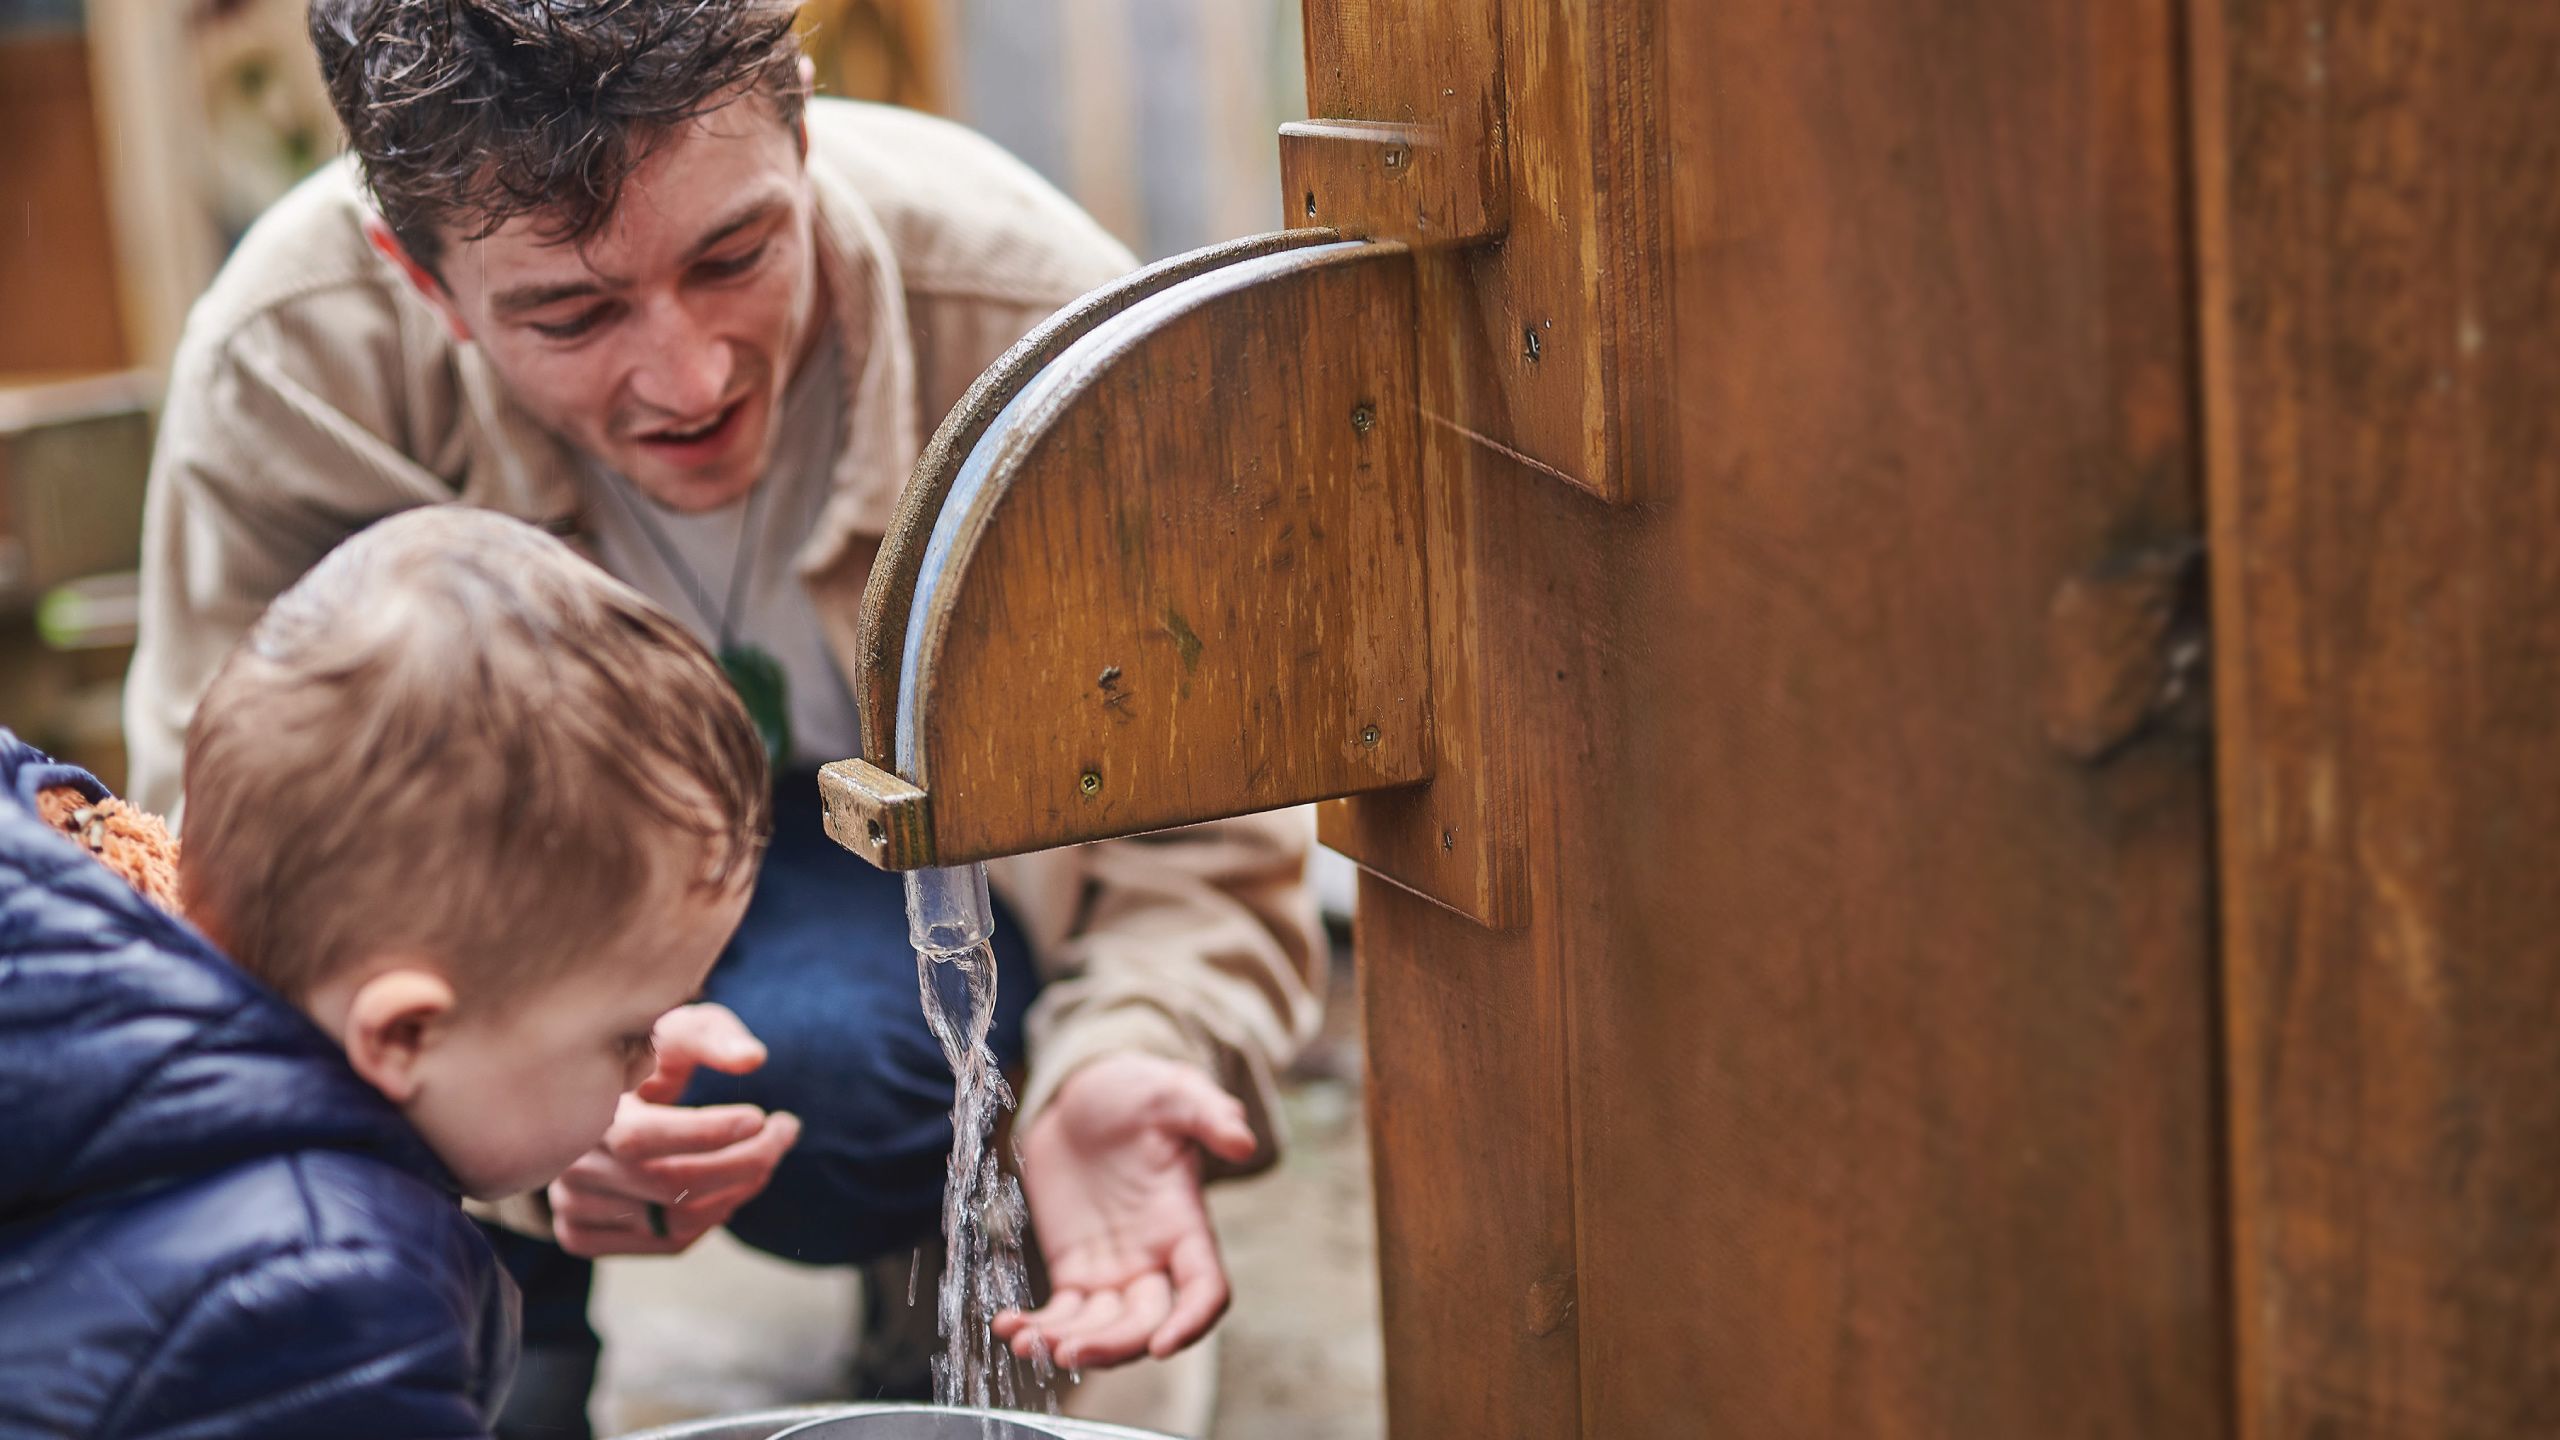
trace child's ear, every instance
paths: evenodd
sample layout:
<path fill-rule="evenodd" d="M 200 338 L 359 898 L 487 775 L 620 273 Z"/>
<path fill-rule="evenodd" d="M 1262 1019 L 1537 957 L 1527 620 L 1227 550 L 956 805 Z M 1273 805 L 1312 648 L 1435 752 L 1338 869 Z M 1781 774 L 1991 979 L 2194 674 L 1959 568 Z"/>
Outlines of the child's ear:
<path fill-rule="evenodd" d="M 406 1105 L 416 1098 L 423 1084 L 423 1062 L 452 1019 L 457 1001 L 448 981 L 428 969 L 394 967 L 375 974 L 360 985 L 348 1003 L 339 1038 L 354 1070 L 396 1104 Z"/>

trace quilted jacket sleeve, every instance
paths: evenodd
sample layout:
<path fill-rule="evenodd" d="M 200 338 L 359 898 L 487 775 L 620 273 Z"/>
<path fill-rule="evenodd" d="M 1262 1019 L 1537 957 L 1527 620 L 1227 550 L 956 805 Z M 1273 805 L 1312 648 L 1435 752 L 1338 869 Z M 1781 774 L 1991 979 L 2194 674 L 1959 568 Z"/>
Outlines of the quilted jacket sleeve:
<path fill-rule="evenodd" d="M 513 1336 L 492 1337 L 411 1258 L 374 1246 L 330 1244 L 278 1254 L 207 1284 L 136 1376 L 124 1402 L 97 1435 L 132 1440 L 208 1440 L 255 1436 L 268 1440 L 478 1440 L 489 1435 L 503 1392 L 474 1393 L 495 1352 L 513 1352 Z"/>

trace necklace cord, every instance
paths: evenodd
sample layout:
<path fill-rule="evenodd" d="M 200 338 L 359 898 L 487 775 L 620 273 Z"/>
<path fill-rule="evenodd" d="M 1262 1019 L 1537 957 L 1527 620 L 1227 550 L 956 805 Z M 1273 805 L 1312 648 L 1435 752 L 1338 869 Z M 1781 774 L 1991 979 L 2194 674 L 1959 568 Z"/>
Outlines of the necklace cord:
<path fill-rule="evenodd" d="M 680 581 L 705 623 L 714 628 L 719 648 L 725 651 L 734 644 L 732 622 L 750 572 L 751 547 L 756 539 L 762 503 L 773 477 L 758 476 L 746 502 L 725 600 L 717 612 L 713 610 L 707 588 L 646 510 L 646 497 L 626 494 L 623 488 L 630 483 L 618 474 L 607 473 L 605 488 L 616 497 L 667 569 Z"/>

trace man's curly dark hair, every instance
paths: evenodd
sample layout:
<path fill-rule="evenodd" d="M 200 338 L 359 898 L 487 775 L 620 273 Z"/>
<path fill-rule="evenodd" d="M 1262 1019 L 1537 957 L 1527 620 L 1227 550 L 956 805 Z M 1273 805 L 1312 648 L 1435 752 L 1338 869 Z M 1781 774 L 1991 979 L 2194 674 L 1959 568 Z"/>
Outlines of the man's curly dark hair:
<path fill-rule="evenodd" d="M 332 101 L 388 226 L 423 266 L 438 266 L 445 230 L 477 240 L 517 217 L 534 214 L 564 243 L 586 240 L 607 224 L 625 181 L 667 130 L 748 94 L 761 93 L 793 128 L 801 116 L 800 50 L 792 28 L 798 0 L 312 0 L 307 21 Z"/>

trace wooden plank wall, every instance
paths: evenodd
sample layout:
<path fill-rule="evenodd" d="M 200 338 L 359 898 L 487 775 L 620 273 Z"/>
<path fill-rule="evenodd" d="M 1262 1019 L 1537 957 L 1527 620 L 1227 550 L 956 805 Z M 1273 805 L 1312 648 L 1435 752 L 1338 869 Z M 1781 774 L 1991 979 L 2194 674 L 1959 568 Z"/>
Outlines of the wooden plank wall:
<path fill-rule="evenodd" d="M 2560 7 L 2486 0 L 2196 0 L 2194 8 L 2212 488 L 2243 1433 L 2259 1440 L 2442 1440 L 2560 1434 L 2560 898 L 2548 854 L 2560 827 Z"/>

